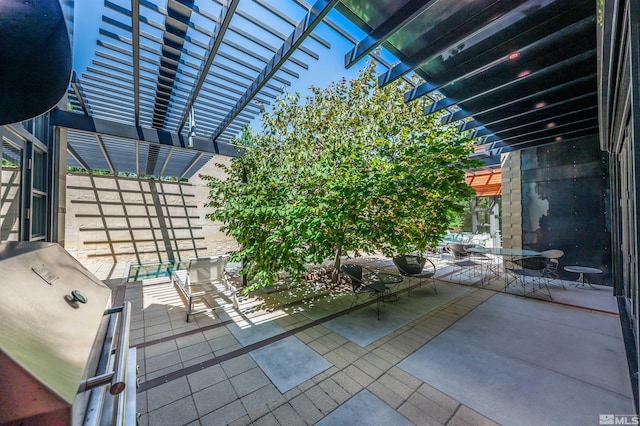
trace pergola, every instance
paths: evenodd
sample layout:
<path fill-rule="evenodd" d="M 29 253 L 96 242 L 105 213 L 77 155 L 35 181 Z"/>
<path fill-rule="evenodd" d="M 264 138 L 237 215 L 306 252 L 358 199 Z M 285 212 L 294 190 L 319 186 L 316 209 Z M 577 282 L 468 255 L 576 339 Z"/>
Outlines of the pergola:
<path fill-rule="evenodd" d="M 77 167 L 155 175 L 188 177 L 215 154 L 235 155 L 228 142 L 286 87 L 317 62 L 319 50 L 331 48 L 331 44 L 313 31 L 322 24 L 354 45 L 344 56 L 345 67 L 351 67 L 367 55 L 373 55 L 388 70 L 379 76 L 379 85 L 416 73 L 423 81 L 404 96 L 407 102 L 425 95 L 434 100 L 425 113 L 445 112 L 442 122 L 457 123 L 458 129 L 469 132 L 479 147 L 476 155 L 494 166 L 500 153 L 540 145 L 567 141 L 597 132 L 595 5 L 592 1 L 555 0 L 470 2 L 449 0 L 388 2 L 384 1 L 293 1 L 279 7 L 265 1 L 206 2 L 169 0 L 165 2 L 133 1 L 104 1 L 98 37 L 89 67 L 71 78 L 68 110 L 52 113 L 52 124 L 68 129 L 68 164 Z M 366 35 L 358 39 L 333 17 L 345 16 Z M 379 46 L 400 60 L 391 65 L 375 52 Z"/>

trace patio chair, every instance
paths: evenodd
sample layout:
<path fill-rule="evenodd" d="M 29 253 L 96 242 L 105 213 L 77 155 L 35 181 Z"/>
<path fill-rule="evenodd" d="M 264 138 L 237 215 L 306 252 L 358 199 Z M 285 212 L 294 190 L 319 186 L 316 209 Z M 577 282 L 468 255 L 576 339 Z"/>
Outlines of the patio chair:
<path fill-rule="evenodd" d="M 430 279 L 435 293 L 437 294 L 437 289 L 434 277 L 436 270 L 435 264 L 430 260 L 422 256 L 407 255 L 394 256 L 393 261 L 401 275 L 418 279 L 418 286 L 422 285 L 423 281 Z M 408 297 L 410 297 L 411 285 L 407 282 L 408 293 Z M 425 264 L 429 263 L 425 269 Z"/>
<path fill-rule="evenodd" d="M 352 290 L 354 297 L 350 308 L 354 306 L 361 295 L 367 295 L 371 298 L 376 298 L 376 308 L 378 321 L 380 318 L 380 305 L 382 304 L 384 295 L 387 290 L 385 283 L 379 278 L 375 272 L 361 266 L 353 264 L 341 265 L 341 271 L 350 278 Z"/>
<path fill-rule="evenodd" d="M 238 309 L 238 304 L 235 289 L 230 284 L 227 278 L 225 269 L 229 256 L 227 255 L 220 255 L 211 257 L 193 258 L 189 259 L 189 264 L 187 269 L 175 270 L 172 274 L 171 279 L 172 283 L 181 293 L 185 297 L 187 306 L 186 321 L 189 322 L 190 317 L 196 314 L 210 312 L 223 306 L 209 307 L 205 297 L 222 293 L 220 286 L 231 293 L 232 303 L 234 308 Z M 198 311 L 194 311 L 195 303 L 198 300 L 204 301 L 208 307 Z"/>
<path fill-rule="evenodd" d="M 475 271 L 479 268 L 482 269 L 482 264 L 471 259 L 470 253 L 468 252 L 462 244 L 451 244 L 446 247 L 446 249 L 453 258 L 454 269 L 467 270 L 467 276 L 471 277 L 471 271 Z"/>
<path fill-rule="evenodd" d="M 559 280 L 558 268 L 559 266 L 559 258 L 563 256 L 564 252 L 558 249 L 552 249 L 541 252 L 540 255 L 548 260 L 545 268 L 543 274 L 551 280 Z M 563 289 L 565 289 L 564 282 L 560 280 Z"/>
<path fill-rule="evenodd" d="M 523 290 L 523 296 L 526 296 L 526 287 L 531 286 L 533 292 L 540 290 L 545 290 L 550 299 L 553 299 L 548 286 L 548 278 L 544 275 L 544 271 L 549 259 L 540 256 L 532 256 L 528 257 L 524 257 L 512 260 L 513 266 L 519 266 L 519 268 L 515 267 L 507 269 L 515 276 L 515 281 L 519 281 L 521 283 Z M 505 285 L 505 290 L 513 281 Z"/>

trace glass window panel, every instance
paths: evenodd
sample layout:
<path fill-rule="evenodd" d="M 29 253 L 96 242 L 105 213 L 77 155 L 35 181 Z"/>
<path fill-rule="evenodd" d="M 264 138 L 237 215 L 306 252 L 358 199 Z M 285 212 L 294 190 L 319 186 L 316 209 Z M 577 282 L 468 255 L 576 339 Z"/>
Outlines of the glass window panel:
<path fill-rule="evenodd" d="M 34 194 L 32 198 L 31 214 L 32 238 L 35 238 L 45 236 L 46 213 L 45 209 L 46 203 L 46 197 L 42 195 L 38 194 Z"/>
<path fill-rule="evenodd" d="M 2 151 L 1 183 L 0 198 L 0 241 L 15 241 L 19 240 L 20 234 L 20 228 L 21 184 L 22 174 L 21 170 L 22 160 L 22 150 L 14 146 L 3 140 Z"/>
<path fill-rule="evenodd" d="M 42 115 L 33 119 L 33 134 L 36 138 L 42 142 L 46 142 L 46 134 L 48 130 L 46 115 Z"/>
<path fill-rule="evenodd" d="M 34 189 L 41 191 L 46 192 L 46 160 L 45 162 L 46 157 L 45 154 L 35 150 L 33 160 L 33 185 Z"/>

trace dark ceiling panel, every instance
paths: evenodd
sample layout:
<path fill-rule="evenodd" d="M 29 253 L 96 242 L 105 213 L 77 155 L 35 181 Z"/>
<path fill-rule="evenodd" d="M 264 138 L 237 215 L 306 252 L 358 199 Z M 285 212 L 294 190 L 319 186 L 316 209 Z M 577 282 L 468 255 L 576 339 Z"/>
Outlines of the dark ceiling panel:
<path fill-rule="evenodd" d="M 425 87 L 418 86 L 413 96 L 407 96 L 406 101 L 415 98 L 471 73 L 477 72 L 497 62 L 509 60 L 511 54 L 535 47 L 541 43 L 547 43 L 551 40 L 559 39 L 563 41 L 573 38 L 586 26 L 590 26 L 591 33 L 595 40 L 595 18 L 592 7 L 587 7 L 585 2 L 569 5 L 565 2 L 559 1 L 540 0 L 528 2 L 504 17 L 489 24 L 484 31 L 478 32 L 468 39 L 455 42 L 451 48 L 445 50 L 437 57 L 423 64 L 418 68 L 426 77 Z"/>
<path fill-rule="evenodd" d="M 440 57 L 451 50 L 456 52 L 464 47 L 464 40 L 472 37 L 484 27 L 488 19 L 499 20 L 512 9 L 524 1 L 498 1 L 494 0 L 476 1 L 460 1 L 440 0 L 413 21 L 389 38 L 389 42 L 406 55 L 402 63 L 393 67 L 379 78 L 379 84 L 383 85 L 393 81 L 427 61 Z"/>
<path fill-rule="evenodd" d="M 498 98 L 493 102 L 485 101 L 476 105 L 472 101 L 469 108 L 474 108 L 475 113 L 473 115 L 478 121 L 487 122 L 497 121 L 531 113 L 538 109 L 546 108 L 549 106 L 560 104 L 565 101 L 587 97 L 596 92 L 595 73 L 584 77 L 575 79 L 544 90 L 527 95 L 521 98 L 517 98 L 508 103 L 501 103 Z M 465 109 L 461 109 L 443 118 L 443 122 L 449 123 L 465 119 L 472 116 L 472 111 Z M 546 105 L 534 108 L 542 100 Z"/>
<path fill-rule="evenodd" d="M 487 84 L 480 80 L 474 79 L 468 82 L 464 81 L 446 87 L 440 90 L 447 97 L 427 107 L 426 112 L 430 114 L 458 103 L 460 107 L 473 111 L 478 109 L 468 106 L 473 104 L 478 105 L 484 102 L 497 103 L 504 103 L 540 92 L 552 87 L 592 74 L 596 72 L 596 53 L 595 49 L 560 61 L 549 66 L 525 75 L 520 78 L 516 76 L 511 77 L 507 75 L 500 79 L 487 79 L 493 80 L 494 84 Z"/>
<path fill-rule="evenodd" d="M 479 123 L 475 125 L 467 125 L 461 124 L 460 130 L 467 130 L 482 126 L 488 128 L 492 132 L 498 134 L 506 130 L 515 129 L 533 123 L 553 123 L 559 120 L 564 120 L 566 116 L 571 116 L 575 114 L 594 114 L 593 108 L 597 108 L 595 91 L 591 96 L 581 96 L 580 98 L 551 105 L 546 108 L 536 109 L 520 115 L 510 115 L 506 118 L 499 115 L 493 117 L 497 119 L 494 122 L 488 121 L 489 117 L 486 117 L 487 121 L 483 124 Z M 484 136 L 487 134 L 480 134 L 477 136 Z"/>
<path fill-rule="evenodd" d="M 375 42 L 388 44 L 397 51 L 400 62 L 379 77 L 379 84 L 385 84 L 411 71 L 415 72 L 425 80 L 405 96 L 406 102 L 426 95 L 438 99 L 426 108 L 426 114 L 446 110 L 442 123 L 453 123 L 463 120 L 458 126 L 460 130 L 471 130 L 480 143 L 517 149 L 574 138 L 597 127 L 596 87 L 596 27 L 595 2 L 587 0 L 472 1 L 440 0 L 434 2 L 411 21 L 382 40 Z M 345 7 L 362 19 L 361 28 L 368 28 L 369 35 L 378 35 L 385 26 L 385 20 L 364 18 L 365 14 L 353 12 L 365 8 L 365 0 L 344 0 Z"/>

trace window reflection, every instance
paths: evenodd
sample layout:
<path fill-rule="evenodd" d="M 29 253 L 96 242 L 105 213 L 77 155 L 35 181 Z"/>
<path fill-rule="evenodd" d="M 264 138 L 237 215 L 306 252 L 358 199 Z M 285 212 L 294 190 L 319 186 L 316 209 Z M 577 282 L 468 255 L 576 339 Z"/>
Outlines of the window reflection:
<path fill-rule="evenodd" d="M 1 189 L 0 190 L 0 241 L 15 241 L 20 239 L 20 226 L 21 186 L 22 174 L 21 170 L 22 162 L 22 150 L 3 139 L 2 146 Z"/>

